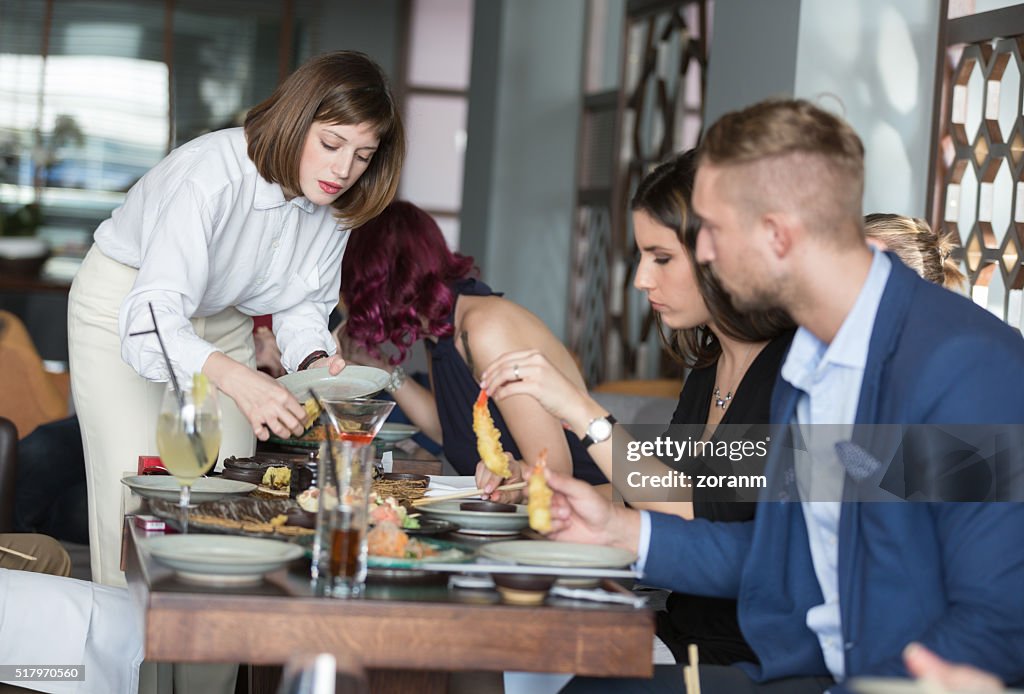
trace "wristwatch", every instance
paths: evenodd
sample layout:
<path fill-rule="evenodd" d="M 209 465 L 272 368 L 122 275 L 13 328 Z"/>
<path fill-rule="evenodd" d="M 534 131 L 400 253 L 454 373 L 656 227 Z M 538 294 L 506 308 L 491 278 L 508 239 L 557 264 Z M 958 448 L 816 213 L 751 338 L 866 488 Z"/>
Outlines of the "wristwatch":
<path fill-rule="evenodd" d="M 584 434 L 580 439 L 586 449 L 593 445 L 605 441 L 610 438 L 614 426 L 617 422 L 616 418 L 609 414 L 604 417 L 596 418 L 589 422 Z"/>

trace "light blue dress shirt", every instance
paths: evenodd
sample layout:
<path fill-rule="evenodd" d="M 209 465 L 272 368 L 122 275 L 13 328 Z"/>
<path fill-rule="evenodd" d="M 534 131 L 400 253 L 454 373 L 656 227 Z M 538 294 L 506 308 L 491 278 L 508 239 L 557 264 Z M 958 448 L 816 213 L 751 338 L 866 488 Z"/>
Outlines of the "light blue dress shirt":
<path fill-rule="evenodd" d="M 835 451 L 835 442 L 848 439 L 855 420 L 874 321 L 891 269 L 891 262 L 883 253 L 875 251 L 869 273 L 854 305 L 830 344 L 824 343 L 803 327 L 799 328 L 781 370 L 781 377 L 801 392 L 796 406 L 796 421 L 807 444 L 805 453 L 798 452 L 795 464 L 802 503 L 813 565 L 825 601 L 807 611 L 806 624 L 818 637 L 826 665 L 837 681 L 844 679 L 845 666 L 838 584 L 838 532 L 840 516 L 843 472 Z"/>

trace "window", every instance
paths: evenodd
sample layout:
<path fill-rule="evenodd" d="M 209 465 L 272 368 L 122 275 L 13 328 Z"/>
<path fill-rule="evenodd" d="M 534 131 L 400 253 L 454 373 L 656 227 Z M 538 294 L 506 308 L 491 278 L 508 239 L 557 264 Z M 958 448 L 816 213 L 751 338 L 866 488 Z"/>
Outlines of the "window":
<path fill-rule="evenodd" d="M 409 41 L 407 51 L 404 115 L 409 146 L 399 196 L 420 206 L 436 219 L 452 249 L 458 247 L 466 131 L 467 99 L 472 31 L 473 0 L 411 0 Z"/>

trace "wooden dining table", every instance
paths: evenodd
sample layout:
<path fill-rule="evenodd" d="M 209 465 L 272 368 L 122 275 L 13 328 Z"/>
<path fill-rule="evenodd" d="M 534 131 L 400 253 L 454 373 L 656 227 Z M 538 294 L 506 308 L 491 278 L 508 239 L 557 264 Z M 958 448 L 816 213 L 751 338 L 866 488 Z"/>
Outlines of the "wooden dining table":
<path fill-rule="evenodd" d="M 145 657 L 149 661 L 187 663 L 215 662 L 281 666 L 294 656 L 323 652 L 358 662 L 368 673 L 373 692 L 444 692 L 451 671 L 522 671 L 571 673 L 612 677 L 649 677 L 652 673 L 651 647 L 654 630 L 653 612 L 646 608 L 548 597 L 544 605 L 528 607 L 503 604 L 495 590 L 449 588 L 445 574 L 417 582 L 370 580 L 362 599 L 334 599 L 314 596 L 310 586 L 308 560 L 298 560 L 288 567 L 266 575 L 259 585 L 244 587 L 199 586 L 183 582 L 146 551 L 146 531 L 126 522 L 126 574 L 133 601 L 144 615 Z M 262 691 L 274 692 L 273 683 L 264 683 Z"/>

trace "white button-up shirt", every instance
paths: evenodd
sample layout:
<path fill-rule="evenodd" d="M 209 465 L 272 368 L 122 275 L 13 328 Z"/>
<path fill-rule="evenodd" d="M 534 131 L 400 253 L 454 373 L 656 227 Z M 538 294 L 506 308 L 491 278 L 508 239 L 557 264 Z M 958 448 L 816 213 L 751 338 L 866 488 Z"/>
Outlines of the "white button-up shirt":
<path fill-rule="evenodd" d="M 128 337 L 128 333 L 153 329 L 147 304 L 152 303 L 175 371 L 185 377 L 199 371 L 216 347 L 196 336 L 189 319 L 210 316 L 232 306 L 248 316 L 270 314 L 285 368 L 292 372 L 307 355 L 322 348 L 331 355 L 337 350 L 327 327 L 327 317 L 338 301 L 341 276 L 341 260 L 350 230 L 341 228 L 330 206 L 317 206 L 302 196 L 287 201 L 279 185 L 262 179 L 247 154 L 244 131 L 238 128 L 206 134 L 176 149 L 131 187 L 124 202 L 96 231 L 95 242 L 106 256 L 139 270 L 134 286 L 124 300 L 118 317 L 123 359 L 145 378 L 160 382 L 169 378 L 156 336 Z"/>

